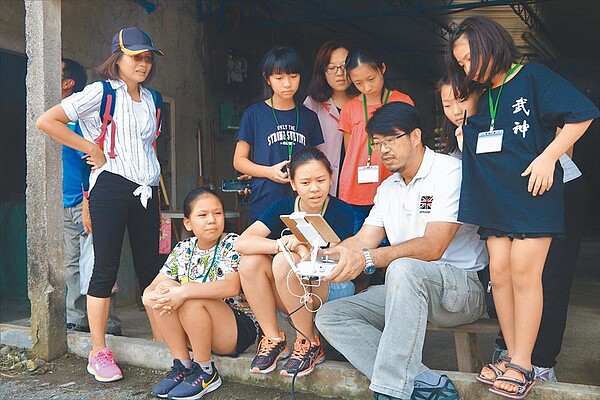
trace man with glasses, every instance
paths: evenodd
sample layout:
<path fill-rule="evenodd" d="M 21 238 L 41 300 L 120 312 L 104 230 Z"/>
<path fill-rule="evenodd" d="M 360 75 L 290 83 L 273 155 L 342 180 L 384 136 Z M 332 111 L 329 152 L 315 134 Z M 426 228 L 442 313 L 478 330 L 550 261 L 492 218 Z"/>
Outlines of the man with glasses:
<path fill-rule="evenodd" d="M 326 279 L 333 282 L 351 280 L 363 272 L 370 275 L 378 268 L 387 268 L 385 284 L 372 287 L 356 295 L 324 304 L 316 316 L 316 323 L 322 335 L 360 371 L 368 377 L 376 399 L 421 399 L 458 400 L 460 396 L 449 378 L 429 370 L 421 361 L 427 321 L 440 326 L 454 326 L 473 322 L 485 314 L 484 291 L 476 273 L 487 265 L 488 257 L 485 246 L 476 233 L 477 227 L 457 222 L 461 177 L 461 163 L 458 159 L 434 152 L 423 144 L 420 118 L 415 107 L 401 102 L 393 102 L 381 107 L 368 122 L 367 130 L 373 149 L 379 153 L 385 167 L 394 174 L 381 183 L 377 191 L 372 210 L 357 234 L 325 252 L 330 256 L 339 258 L 338 265 Z M 391 245 L 387 247 L 377 247 L 386 234 Z"/>

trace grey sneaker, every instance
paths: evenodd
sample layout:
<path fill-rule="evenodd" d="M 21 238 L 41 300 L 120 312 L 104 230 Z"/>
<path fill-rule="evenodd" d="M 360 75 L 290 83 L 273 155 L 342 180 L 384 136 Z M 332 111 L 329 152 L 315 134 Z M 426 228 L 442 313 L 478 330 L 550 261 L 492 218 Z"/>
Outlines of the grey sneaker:
<path fill-rule="evenodd" d="M 414 381 L 414 388 L 411 396 L 411 400 L 462 400 L 453 382 L 445 375 L 441 375 L 439 382 L 435 385 L 431 385 L 428 383 L 417 380 Z"/>
<path fill-rule="evenodd" d="M 553 367 L 548 368 L 544 367 L 539 367 L 534 365 L 533 367 L 535 376 L 535 380 L 539 381 L 554 382 L 558 382 L 557 377 L 555 371 Z"/>

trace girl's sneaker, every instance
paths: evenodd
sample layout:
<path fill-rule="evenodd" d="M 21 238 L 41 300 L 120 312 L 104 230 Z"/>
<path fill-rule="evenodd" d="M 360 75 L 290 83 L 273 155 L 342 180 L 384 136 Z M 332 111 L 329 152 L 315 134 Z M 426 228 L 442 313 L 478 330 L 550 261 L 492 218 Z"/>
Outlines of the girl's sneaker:
<path fill-rule="evenodd" d="M 288 357 L 290 353 L 286 342 L 285 333 L 280 332 L 280 340 L 274 340 L 265 336 L 260 341 L 257 348 L 257 353 L 251 363 L 251 373 L 259 373 L 266 374 L 272 372 L 276 367 L 277 361 Z"/>
<path fill-rule="evenodd" d="M 534 365 L 533 368 L 535 375 L 535 380 L 540 381 L 554 382 L 558 382 L 557 377 L 555 371 L 553 367 L 548 368 L 544 367 L 539 367 Z"/>
<path fill-rule="evenodd" d="M 122 379 L 123 377 L 121 369 L 117 365 L 114 356 L 108 347 L 104 347 L 94 356 L 89 355 L 88 360 L 87 371 L 94 376 L 97 381 L 104 382 L 110 382 Z"/>
<path fill-rule="evenodd" d="M 168 393 L 168 398 L 176 400 L 193 400 L 202 398 L 206 394 L 218 389 L 221 385 L 222 381 L 214 364 L 214 362 L 211 363 L 212 367 L 212 373 L 210 374 L 206 373 L 198 363 L 194 362 L 193 361 L 191 369 L 187 370 L 185 379 Z"/>
<path fill-rule="evenodd" d="M 316 344 L 314 344 L 304 338 L 296 340 L 294 344 L 294 350 L 291 357 L 284 365 L 280 373 L 283 376 L 291 377 L 295 375 L 301 377 L 310 374 L 313 370 L 315 366 L 325 360 L 325 354 L 317 336 L 316 339 Z"/>
<path fill-rule="evenodd" d="M 186 375 L 186 369 L 182 363 L 176 359 L 173 361 L 173 365 L 169 373 L 152 389 L 151 394 L 160 398 L 167 398 L 170 391 L 178 385 L 185 379 Z"/>

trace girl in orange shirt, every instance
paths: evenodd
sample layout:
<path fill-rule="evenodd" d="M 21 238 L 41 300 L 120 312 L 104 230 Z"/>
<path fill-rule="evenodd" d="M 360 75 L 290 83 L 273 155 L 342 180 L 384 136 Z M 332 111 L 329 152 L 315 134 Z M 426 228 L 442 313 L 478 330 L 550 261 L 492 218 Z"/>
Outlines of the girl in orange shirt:
<path fill-rule="evenodd" d="M 354 234 L 360 229 L 373 204 L 374 198 L 377 188 L 382 181 L 393 173 L 385 169 L 377 153 L 372 151 L 365 128 L 368 120 L 374 112 L 384 104 L 395 101 L 401 101 L 414 105 L 412 100 L 407 94 L 385 88 L 384 76 L 386 69 L 386 65 L 381 59 L 363 48 L 349 52 L 345 65 L 349 78 L 361 94 L 348 102 L 342 109 L 340 119 L 339 128 L 344 134 L 344 143 L 346 154 L 340 175 L 339 186 L 339 198 L 350 204 L 354 211 Z"/>

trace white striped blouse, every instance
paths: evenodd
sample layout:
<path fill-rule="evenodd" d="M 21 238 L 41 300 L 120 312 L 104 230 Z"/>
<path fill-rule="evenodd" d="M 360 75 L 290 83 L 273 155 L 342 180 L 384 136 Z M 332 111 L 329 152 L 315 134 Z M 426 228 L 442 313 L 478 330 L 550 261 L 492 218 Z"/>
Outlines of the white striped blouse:
<path fill-rule="evenodd" d="M 90 192 L 100 173 L 106 171 L 119 175 L 140 185 L 133 194 L 140 195 L 140 200 L 145 207 L 147 200 L 152 197 L 150 186 L 158 186 L 160 174 L 160 166 L 154 150 L 152 144 L 156 137 L 156 110 L 151 93 L 141 86 L 141 107 L 133 101 L 127 91 L 127 86 L 123 80 L 108 80 L 115 91 L 115 105 L 113 119 L 116 126 L 116 131 L 114 148 L 115 158 L 110 158 L 108 154 L 111 147 L 111 135 L 107 132 L 104 142 L 104 151 L 107 163 L 97 170 L 93 171 L 90 177 Z M 101 82 L 94 82 L 86 87 L 80 92 L 74 94 L 62 100 L 61 105 L 71 122 L 78 119 L 84 138 L 94 142 L 100 135 L 102 120 L 100 116 L 100 108 L 103 95 L 103 86 Z"/>

